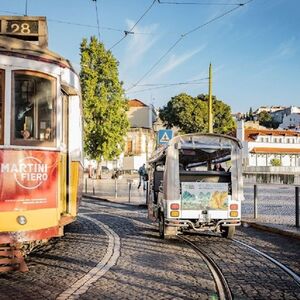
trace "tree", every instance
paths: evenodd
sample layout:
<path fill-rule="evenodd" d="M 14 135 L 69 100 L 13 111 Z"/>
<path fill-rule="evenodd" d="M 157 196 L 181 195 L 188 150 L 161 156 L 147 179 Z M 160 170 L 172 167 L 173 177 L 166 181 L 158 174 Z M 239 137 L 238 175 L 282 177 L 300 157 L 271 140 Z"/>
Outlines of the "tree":
<path fill-rule="evenodd" d="M 272 166 L 281 166 L 281 160 L 277 158 L 273 158 L 273 160 L 272 158 L 270 162 Z"/>
<path fill-rule="evenodd" d="M 258 118 L 259 124 L 268 128 L 271 128 L 272 126 L 272 117 L 270 113 L 266 111 L 261 111 L 258 116 Z"/>
<path fill-rule="evenodd" d="M 117 158 L 123 151 L 125 142 L 124 138 L 129 127 L 126 111 L 128 109 L 123 90 L 122 85 L 118 78 L 118 63 L 110 51 L 107 51 L 102 43 L 98 42 L 97 37 L 91 37 L 89 44 L 86 38 L 82 40 L 81 47 L 81 68 L 80 77 L 82 92 L 84 123 L 84 146 L 85 152 L 89 158 L 97 161 L 98 165 L 98 175 L 101 160 L 111 160 Z"/>
<path fill-rule="evenodd" d="M 178 95 L 171 98 L 167 105 L 159 110 L 159 114 L 166 127 L 170 128 L 174 126 L 178 127 L 183 133 L 208 132 L 208 95 L 200 94 L 196 98 L 184 93 Z M 213 96 L 213 127 L 214 133 L 230 134 L 233 133 L 235 126 L 231 113 L 230 107 L 221 101 L 217 100 L 215 96 Z"/>

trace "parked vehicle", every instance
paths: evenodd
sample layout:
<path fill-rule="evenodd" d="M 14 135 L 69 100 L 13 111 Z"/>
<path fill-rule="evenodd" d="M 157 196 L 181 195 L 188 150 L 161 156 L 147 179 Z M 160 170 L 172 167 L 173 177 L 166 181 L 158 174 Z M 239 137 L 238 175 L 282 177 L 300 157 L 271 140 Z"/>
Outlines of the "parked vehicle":
<path fill-rule="evenodd" d="M 162 238 L 173 236 L 180 232 L 188 230 L 199 231 L 207 230 L 221 233 L 225 237 L 230 238 L 234 236 L 236 226 L 240 225 L 241 217 L 241 201 L 243 197 L 243 189 L 241 159 L 241 143 L 233 137 L 216 134 L 188 134 L 173 138 L 167 145 L 157 151 L 149 161 L 150 170 L 148 204 L 149 217 L 158 221 L 159 225 L 159 233 Z M 219 163 L 226 169 L 214 170 L 213 166 Z"/>

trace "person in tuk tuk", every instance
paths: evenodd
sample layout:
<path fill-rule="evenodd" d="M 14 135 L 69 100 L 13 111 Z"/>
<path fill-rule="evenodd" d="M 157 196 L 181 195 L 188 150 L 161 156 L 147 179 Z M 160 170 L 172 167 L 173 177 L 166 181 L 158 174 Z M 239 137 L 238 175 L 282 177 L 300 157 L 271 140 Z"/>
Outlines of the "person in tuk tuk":
<path fill-rule="evenodd" d="M 220 163 L 219 163 L 215 164 L 215 165 L 213 169 L 215 171 L 225 171 L 225 170 Z"/>

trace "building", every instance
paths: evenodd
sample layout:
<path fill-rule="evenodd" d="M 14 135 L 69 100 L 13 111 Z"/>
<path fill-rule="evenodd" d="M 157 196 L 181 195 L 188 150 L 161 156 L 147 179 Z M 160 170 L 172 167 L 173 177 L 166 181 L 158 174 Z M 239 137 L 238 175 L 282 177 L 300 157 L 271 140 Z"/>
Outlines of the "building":
<path fill-rule="evenodd" d="M 147 162 L 150 157 L 155 149 L 156 145 L 156 135 L 153 126 L 157 118 L 157 113 L 152 105 L 148 106 L 138 99 L 128 100 L 129 110 L 127 113 L 128 119 L 130 123 L 130 128 L 126 137 L 126 141 L 123 159 L 122 168 L 125 170 L 137 170 L 142 164 Z"/>
<path fill-rule="evenodd" d="M 275 130 L 265 129 L 249 128 L 245 127 L 245 122 L 242 120 L 237 123 L 237 137 L 242 141 L 243 147 L 243 163 L 244 167 L 258 166 L 272 166 L 273 159 L 276 159 L 280 161 L 280 166 L 285 167 L 300 167 L 300 133 L 292 130 Z"/>
<path fill-rule="evenodd" d="M 299 114 L 300 112 L 300 108 L 295 106 L 291 106 L 287 107 L 283 106 L 262 106 L 258 108 L 253 114 L 255 117 L 256 118 L 260 113 L 264 111 L 270 113 L 270 114 L 272 117 L 273 121 L 279 124 L 283 122 L 284 117 L 288 116 L 292 114 Z"/>
<path fill-rule="evenodd" d="M 292 113 L 289 115 L 285 115 L 283 118 L 282 122 L 279 126 L 280 129 L 291 129 L 300 132 L 300 113 Z"/>

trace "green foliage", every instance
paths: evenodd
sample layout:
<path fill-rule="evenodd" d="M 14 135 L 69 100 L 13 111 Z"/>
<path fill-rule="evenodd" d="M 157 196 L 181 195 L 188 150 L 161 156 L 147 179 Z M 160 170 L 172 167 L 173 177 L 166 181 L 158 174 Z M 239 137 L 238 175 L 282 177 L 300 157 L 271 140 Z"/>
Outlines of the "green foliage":
<path fill-rule="evenodd" d="M 260 112 L 257 119 L 259 122 L 259 124 L 265 127 L 270 128 L 277 129 L 280 123 L 280 122 L 275 121 L 271 114 L 269 112 L 263 111 L 261 112 Z"/>
<path fill-rule="evenodd" d="M 272 166 L 281 166 L 281 162 L 280 159 L 276 158 L 273 158 L 273 160 L 272 158 L 270 162 Z"/>
<path fill-rule="evenodd" d="M 251 106 L 248 113 L 246 113 L 246 116 L 245 120 L 248 121 L 254 121 L 254 117 L 252 108 Z"/>
<path fill-rule="evenodd" d="M 128 109 L 121 83 L 118 78 L 118 63 L 110 51 L 106 51 L 103 44 L 99 42 L 96 37 L 91 37 L 90 42 L 83 38 L 81 45 L 81 69 L 80 76 L 82 92 L 84 121 L 84 149 L 89 158 L 97 160 L 99 163 L 102 159 L 109 160 L 117 158 L 122 152 L 124 148 L 124 138 L 129 127 L 126 111 Z"/>
<path fill-rule="evenodd" d="M 167 105 L 160 109 L 159 114 L 166 127 L 170 128 L 174 126 L 178 127 L 183 133 L 208 132 L 208 95 L 201 94 L 196 97 L 193 97 L 184 93 L 178 95 L 171 98 Z M 213 129 L 214 133 L 233 134 L 235 129 L 234 121 L 231 115 L 231 110 L 229 106 L 223 102 L 217 99 L 213 95 Z"/>

